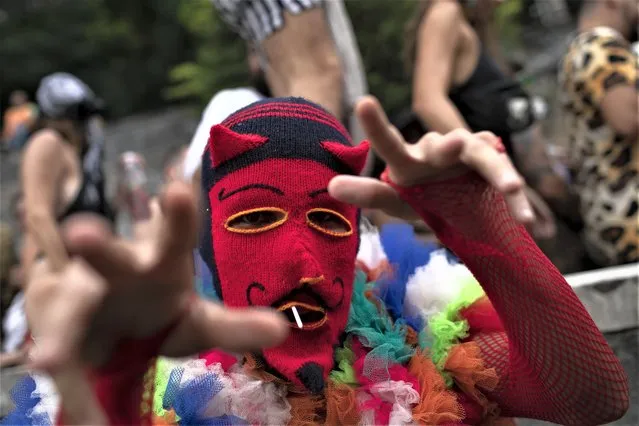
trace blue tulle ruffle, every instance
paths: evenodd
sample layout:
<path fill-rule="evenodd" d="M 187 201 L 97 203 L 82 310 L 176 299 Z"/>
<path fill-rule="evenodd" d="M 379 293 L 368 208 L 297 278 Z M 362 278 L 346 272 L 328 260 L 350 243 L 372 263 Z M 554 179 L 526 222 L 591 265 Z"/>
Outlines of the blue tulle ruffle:
<path fill-rule="evenodd" d="M 224 426 L 245 425 L 249 424 L 242 419 L 232 416 L 226 415 L 211 417 L 207 417 L 204 413 L 209 402 L 224 388 L 222 383 L 215 374 L 210 372 L 192 379 L 185 383 L 182 383 L 182 377 L 184 372 L 184 368 L 175 368 L 171 373 L 163 399 L 163 409 L 168 410 L 173 409 L 180 420 L 179 423 L 182 426 Z"/>
<path fill-rule="evenodd" d="M 389 262 L 393 267 L 393 274 L 385 279 L 379 286 L 380 292 L 379 296 L 386 306 L 393 320 L 402 320 L 416 330 L 421 330 L 423 325 L 420 317 L 409 317 L 404 310 L 404 304 L 407 282 L 418 267 L 425 265 L 429 262 L 431 253 L 439 248 L 435 243 L 426 243 L 417 239 L 413 227 L 408 224 L 385 224 L 380 231 L 380 239 Z"/>
<path fill-rule="evenodd" d="M 50 426 L 52 423 L 48 416 L 42 413 L 34 414 L 34 408 L 39 404 L 41 400 L 40 396 L 34 394 L 36 387 L 36 382 L 31 376 L 27 375 L 18 381 L 11 390 L 11 396 L 14 403 L 14 410 L 8 415 L 0 421 L 0 425 L 13 426 Z"/>

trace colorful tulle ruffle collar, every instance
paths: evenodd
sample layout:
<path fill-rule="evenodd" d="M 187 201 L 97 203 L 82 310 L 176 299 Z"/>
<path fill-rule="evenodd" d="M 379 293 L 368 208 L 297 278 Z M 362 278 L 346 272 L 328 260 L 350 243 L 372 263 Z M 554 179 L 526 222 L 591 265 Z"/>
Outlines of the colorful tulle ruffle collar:
<path fill-rule="evenodd" d="M 394 313 L 390 313 L 384 301 L 390 276 L 399 272 L 385 263 L 357 272 L 345 341 L 335 352 L 336 367 L 330 374 L 324 394 L 320 396 L 293 393 L 282 380 L 264 371 L 263 366 L 250 356 L 242 360 L 217 352 L 210 353 L 206 358 L 177 365 L 165 360 L 159 361 L 155 384 L 156 391 L 154 405 L 155 423 L 187 425 L 272 424 L 307 425 L 314 424 L 355 424 L 368 425 L 391 424 L 460 424 L 469 420 L 469 407 L 475 407 L 482 417 L 497 415 L 482 391 L 494 389 L 498 380 L 495 370 L 485 368 L 479 349 L 473 341 L 466 341 L 470 327 L 463 315 L 464 310 L 486 302 L 481 289 L 471 275 L 464 275 L 457 287 L 461 289 L 441 311 L 424 314 L 404 307 L 395 297 Z M 393 285 L 407 285 L 414 276 L 404 278 L 403 283 L 394 280 Z"/>

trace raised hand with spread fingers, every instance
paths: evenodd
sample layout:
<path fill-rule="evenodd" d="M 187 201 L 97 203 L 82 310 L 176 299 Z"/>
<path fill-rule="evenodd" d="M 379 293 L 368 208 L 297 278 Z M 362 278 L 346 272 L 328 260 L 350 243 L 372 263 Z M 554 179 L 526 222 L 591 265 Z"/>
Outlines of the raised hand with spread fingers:
<path fill-rule="evenodd" d="M 531 223 L 535 216 L 524 191 L 525 186 L 522 178 L 517 172 L 506 154 L 500 139 L 490 132 L 471 133 L 463 128 L 444 135 L 437 133 L 428 133 L 414 145 L 407 144 L 397 129 L 391 125 L 377 100 L 369 96 L 359 103 L 357 113 L 370 140 L 372 147 L 387 164 L 388 178 L 398 186 L 410 186 L 460 176 L 472 170 L 478 173 L 504 196 L 514 217 L 522 223 Z M 329 190 L 332 196 L 342 201 L 358 205 L 364 208 L 379 208 L 396 217 L 413 217 L 417 214 L 404 203 L 391 185 L 377 179 L 347 176 L 340 176 L 332 180 Z"/>
<path fill-rule="evenodd" d="M 278 344 L 286 337 L 288 327 L 277 313 L 260 310 L 231 310 L 197 297 L 193 283 L 192 255 L 197 233 L 195 202 L 190 188 L 185 183 L 174 183 L 168 187 L 161 201 L 163 216 L 154 229 L 135 241 L 129 242 L 114 236 L 100 219 L 90 216 L 73 218 L 64 228 L 64 240 L 72 258 L 56 272 L 41 267 L 26 291 L 26 309 L 35 342 L 31 366 L 52 373 L 61 394 L 66 423 L 96 424 L 103 423 L 105 412 L 112 424 L 129 415 L 120 408 L 103 407 L 104 413 L 88 402 L 91 392 L 81 371 L 88 363 L 94 370 L 98 381 L 102 369 L 121 363 L 122 370 L 139 375 L 140 381 L 151 357 L 161 354 L 174 357 L 188 356 L 209 348 L 218 347 L 234 352 L 242 352 Z"/>

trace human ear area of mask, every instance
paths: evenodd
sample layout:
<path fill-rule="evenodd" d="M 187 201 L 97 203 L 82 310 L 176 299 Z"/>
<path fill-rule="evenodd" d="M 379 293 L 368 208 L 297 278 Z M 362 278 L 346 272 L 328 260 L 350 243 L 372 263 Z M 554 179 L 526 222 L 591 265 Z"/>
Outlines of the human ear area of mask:
<path fill-rule="evenodd" d="M 359 213 L 357 208 L 334 200 L 327 192 L 328 182 L 338 174 L 359 174 L 369 151 L 366 143 L 353 147 L 347 132 L 336 119 L 319 107 L 301 99 L 288 98 L 260 102 L 237 112 L 219 126 L 213 128 L 203 163 L 202 184 L 208 207 L 204 221 L 207 229 L 201 239 L 200 252 L 213 271 L 218 293 L 226 305 L 232 307 L 267 306 L 279 310 L 289 321 L 292 330 L 284 344 L 263 351 L 261 355 L 267 366 L 295 385 L 312 392 L 320 392 L 333 365 L 333 350 L 345 328 L 348 318 L 354 275 L 354 264 L 359 241 L 358 227 Z"/>

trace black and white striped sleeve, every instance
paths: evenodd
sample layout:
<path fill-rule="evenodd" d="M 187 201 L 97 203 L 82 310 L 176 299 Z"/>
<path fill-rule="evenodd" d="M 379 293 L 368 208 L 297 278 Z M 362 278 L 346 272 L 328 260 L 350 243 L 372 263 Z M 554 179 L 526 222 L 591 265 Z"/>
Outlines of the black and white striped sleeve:
<path fill-rule="evenodd" d="M 284 26 L 284 12 L 296 15 L 313 8 L 321 6 L 325 0 L 211 0 L 213 4 L 220 13 L 225 22 L 233 28 L 241 37 L 250 42 L 258 44 Z"/>

